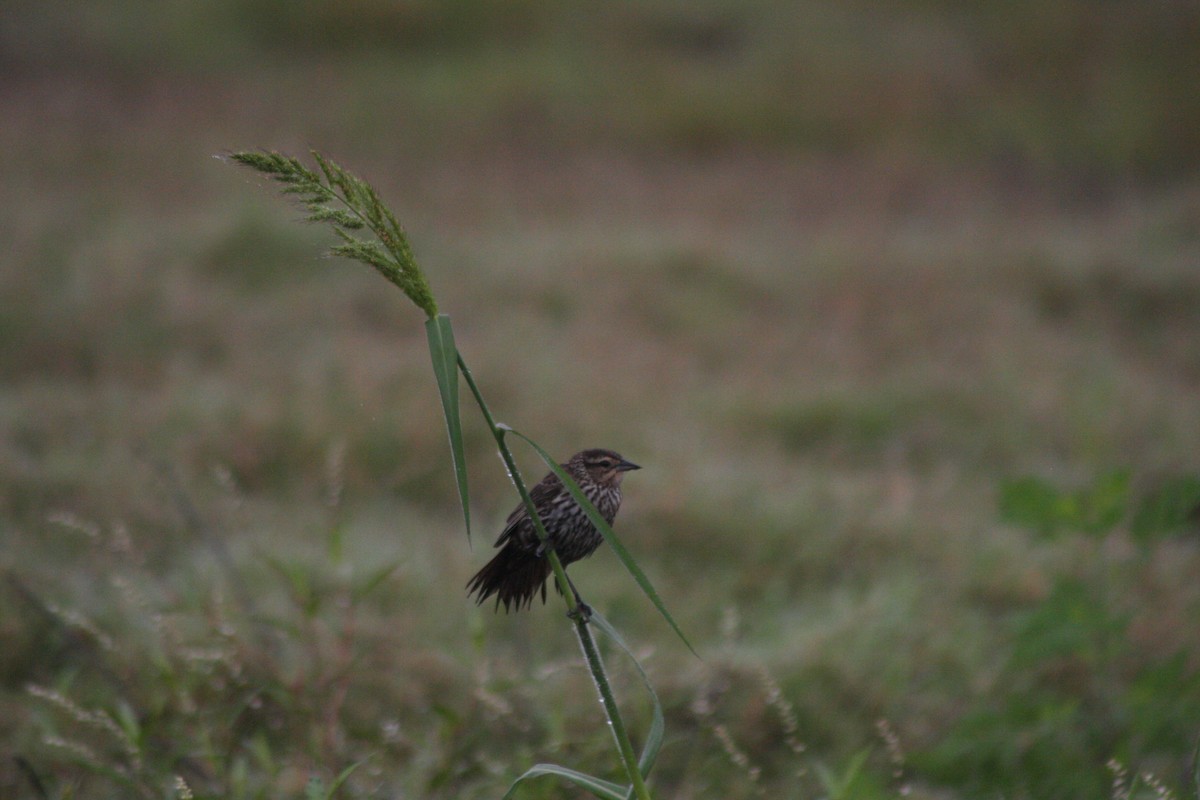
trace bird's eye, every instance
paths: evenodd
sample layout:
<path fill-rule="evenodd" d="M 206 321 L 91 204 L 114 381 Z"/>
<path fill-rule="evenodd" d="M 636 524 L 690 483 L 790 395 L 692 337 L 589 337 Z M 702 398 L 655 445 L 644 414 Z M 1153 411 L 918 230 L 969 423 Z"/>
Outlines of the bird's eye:
<path fill-rule="evenodd" d="M 604 468 L 610 468 L 613 466 L 613 462 L 608 459 L 604 459 L 597 462 L 597 465 Z"/>

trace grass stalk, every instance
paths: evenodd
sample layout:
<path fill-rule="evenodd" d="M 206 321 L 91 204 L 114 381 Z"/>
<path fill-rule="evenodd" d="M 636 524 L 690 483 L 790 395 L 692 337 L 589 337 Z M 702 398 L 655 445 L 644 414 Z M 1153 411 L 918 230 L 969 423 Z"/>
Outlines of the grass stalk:
<path fill-rule="evenodd" d="M 629 781 L 629 796 L 644 800 L 650 797 L 591 632 L 587 607 L 572 586 L 506 442 L 506 434 L 513 429 L 495 420 L 468 366 L 455 345 L 449 317 L 439 313 L 428 283 L 414 258 L 405 233 L 390 210 L 382 202 L 373 187 L 314 151 L 320 173 L 309 169 L 295 158 L 268 152 L 240 152 L 231 154 L 232 160 L 268 175 L 285 186 L 283 192 L 295 196 L 308 211 L 308 221 L 328 223 L 343 242 L 331 249 L 331 253 L 369 264 L 401 289 L 428 317 L 426 324 L 432 361 L 442 400 L 468 536 L 471 530 L 458 396 L 457 373 L 464 378 L 479 407 L 546 554 L 595 683 Z M 652 600 L 678 631 L 651 587 L 614 539 L 612 544 Z M 517 433 L 537 450 L 556 472 L 555 462 L 536 443 Z M 586 512 L 588 504 L 576 486 L 572 490 Z M 365 228 L 374 238 L 361 238 L 355 233 Z M 571 489 L 570 478 L 563 477 Z"/>
<path fill-rule="evenodd" d="M 510 477 L 516 487 L 540 541 L 546 543 L 549 537 L 530 495 L 505 439 L 507 428 L 495 421 L 465 361 L 459 352 L 458 357 L 459 368 L 479 407 L 497 444 L 498 449 Z M 568 612 L 574 610 L 571 600 L 573 596 L 563 567 L 554 550 L 551 546 L 547 551 L 560 592 L 566 600 Z"/>
<path fill-rule="evenodd" d="M 583 654 L 591 672 L 599 694 L 626 773 L 631 782 L 632 796 L 638 800 L 650 800 L 651 796 L 641 773 L 636 753 L 626 730 L 608 679 L 604 665 L 593 638 L 585 616 L 577 614 L 572 617 Z"/>
<path fill-rule="evenodd" d="M 604 664 L 588 625 L 587 615 L 580 613 L 574 605 L 574 592 L 567 580 L 565 570 L 553 547 L 548 547 L 547 552 L 560 592 L 564 599 L 585 659 L 596 686 L 634 796 L 639 800 L 650 800 L 651 796 L 640 771 L 637 756 L 625 726 L 609 682 Z M 460 352 L 458 358 L 459 369 L 484 417 L 495 440 L 502 459 L 541 541 L 546 544 L 549 538 L 505 439 L 508 428 L 496 422 Z"/>

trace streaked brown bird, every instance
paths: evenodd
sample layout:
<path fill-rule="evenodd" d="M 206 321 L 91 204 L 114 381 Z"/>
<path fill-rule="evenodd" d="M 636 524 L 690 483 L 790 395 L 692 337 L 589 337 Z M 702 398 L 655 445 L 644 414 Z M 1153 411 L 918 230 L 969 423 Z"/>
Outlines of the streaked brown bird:
<path fill-rule="evenodd" d="M 540 540 L 525 507 L 521 502 L 508 517 L 506 526 L 494 544 L 501 551 L 467 583 L 468 596 L 475 594 L 477 604 L 482 604 L 491 596 L 496 595 L 496 611 L 502 604 L 507 614 L 511 606 L 516 610 L 530 606 L 534 595 L 540 590 L 542 601 L 546 600 L 546 582 L 552 571 L 545 546 Z M 530 496 L 549 537 L 549 546 L 553 547 L 564 567 L 592 554 L 604 540 L 557 476 L 552 471 L 531 489 Z M 588 449 L 577 453 L 561 466 L 575 481 L 607 522 L 611 525 L 621 504 L 621 483 L 625 472 L 641 468 L 612 451 L 603 449 Z"/>

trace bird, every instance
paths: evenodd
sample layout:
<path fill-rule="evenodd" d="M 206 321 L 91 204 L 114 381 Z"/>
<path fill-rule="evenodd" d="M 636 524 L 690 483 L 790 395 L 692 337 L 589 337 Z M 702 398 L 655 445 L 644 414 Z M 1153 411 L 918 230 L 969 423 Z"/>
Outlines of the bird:
<path fill-rule="evenodd" d="M 564 567 L 592 554 L 603 542 L 603 538 L 556 474 L 552 470 L 532 488 L 529 495 L 549 537 L 547 544 L 540 541 L 523 501 L 511 512 L 494 546 L 500 550 L 467 584 L 467 596 L 475 595 L 477 606 L 492 596 L 496 598 L 495 610 L 529 607 L 539 590 L 544 604 L 547 596 L 546 583 L 552 572 L 547 550 L 553 548 Z M 573 478 L 607 523 L 612 524 L 621 504 L 621 483 L 626 472 L 641 468 L 611 450 L 595 448 L 578 452 L 560 466 Z M 589 611 L 572 584 L 578 611 L 585 614 Z"/>

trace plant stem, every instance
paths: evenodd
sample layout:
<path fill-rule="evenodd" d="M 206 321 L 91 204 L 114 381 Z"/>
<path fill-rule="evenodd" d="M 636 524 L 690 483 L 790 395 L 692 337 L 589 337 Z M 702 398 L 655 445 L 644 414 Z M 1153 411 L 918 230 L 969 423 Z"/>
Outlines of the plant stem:
<path fill-rule="evenodd" d="M 589 628 L 586 614 L 575 613 L 574 596 L 563 567 L 553 547 L 547 547 L 546 552 L 552 566 L 557 584 L 564 598 L 586 661 L 598 691 L 626 773 L 635 797 L 639 800 L 652 800 L 639 768 L 637 757 L 625 727 L 608 679 L 604 665 Z M 497 444 L 499 452 L 509 474 L 519 493 L 540 540 L 548 544 L 548 535 L 521 476 L 505 438 L 506 428 L 497 424 L 460 352 L 458 366 L 480 409 Z"/>
<path fill-rule="evenodd" d="M 538 514 L 505 440 L 506 429 L 496 423 L 479 390 L 470 371 L 460 353 L 458 357 L 458 365 L 497 443 L 498 448 L 510 477 L 517 489 L 541 543 L 548 543 L 549 536 Z M 566 600 L 568 611 L 572 611 L 575 607 L 572 603 L 573 593 L 567 580 L 565 571 L 553 547 L 547 547 L 546 552 L 550 560 L 560 592 Z"/>
<path fill-rule="evenodd" d="M 637 756 L 625 728 L 602 661 L 586 619 L 583 615 L 577 615 L 574 620 L 578 638 L 604 707 L 625 771 L 631 782 L 632 796 L 640 800 L 651 800 L 648 788 L 645 783 L 638 764 Z"/>

